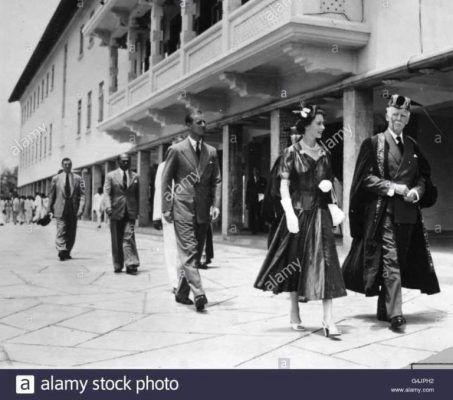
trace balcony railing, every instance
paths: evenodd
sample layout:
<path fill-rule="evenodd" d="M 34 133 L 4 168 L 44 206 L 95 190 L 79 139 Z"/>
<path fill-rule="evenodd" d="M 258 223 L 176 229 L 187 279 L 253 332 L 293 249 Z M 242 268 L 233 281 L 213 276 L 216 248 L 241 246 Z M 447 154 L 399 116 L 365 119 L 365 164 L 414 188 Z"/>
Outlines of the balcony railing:
<path fill-rule="evenodd" d="M 286 26 L 298 26 L 300 39 L 315 44 L 336 43 L 351 48 L 365 46 L 369 37 L 368 29 L 362 23 L 362 0 L 333 0 L 326 2 L 319 0 L 252 0 L 232 12 L 200 35 L 184 45 L 177 51 L 155 65 L 148 71 L 111 96 L 110 101 L 109 116 L 111 117 L 150 97 L 154 92 L 160 92 L 184 78 L 193 75 L 207 66 L 226 58 Z"/>

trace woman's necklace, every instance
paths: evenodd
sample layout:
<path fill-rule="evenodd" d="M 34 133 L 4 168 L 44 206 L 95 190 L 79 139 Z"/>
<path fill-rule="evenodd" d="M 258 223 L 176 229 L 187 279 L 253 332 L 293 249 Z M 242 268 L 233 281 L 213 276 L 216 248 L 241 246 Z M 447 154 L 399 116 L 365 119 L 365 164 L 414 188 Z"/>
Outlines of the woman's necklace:
<path fill-rule="evenodd" d="M 319 143 L 315 142 L 314 146 L 309 146 L 302 138 L 302 141 L 301 141 L 304 147 L 309 150 L 314 151 L 318 150 L 319 145 L 317 144 Z"/>

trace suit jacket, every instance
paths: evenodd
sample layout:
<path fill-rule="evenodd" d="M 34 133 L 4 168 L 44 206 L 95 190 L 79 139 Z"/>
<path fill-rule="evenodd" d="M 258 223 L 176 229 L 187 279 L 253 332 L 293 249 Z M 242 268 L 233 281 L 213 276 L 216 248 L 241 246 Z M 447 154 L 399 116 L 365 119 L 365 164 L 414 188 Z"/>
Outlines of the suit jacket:
<path fill-rule="evenodd" d="M 62 218 L 67 198 L 65 194 L 65 188 L 66 174 L 63 172 L 52 178 L 49 196 L 49 201 L 47 209 L 48 212 L 52 212 L 56 218 Z M 70 194 L 69 198 L 72 203 L 72 208 L 74 216 L 83 212 L 85 204 L 85 185 L 81 177 L 71 172 L 69 175 L 70 187 Z"/>
<path fill-rule="evenodd" d="M 389 189 L 389 183 L 405 184 L 411 189 L 416 189 L 420 200 L 424 193 L 424 179 L 419 173 L 419 169 L 418 156 L 415 151 L 415 142 L 409 137 L 404 135 L 404 154 L 402 155 L 388 129 L 384 134 L 385 136 L 384 159 L 384 178 L 380 178 L 372 173 L 366 178 L 364 184 L 365 188 L 381 195 L 386 195 Z M 393 197 L 387 199 L 387 211 L 394 215 L 394 223 L 416 223 L 418 215 L 418 204 L 404 201 L 403 197 L 395 194 Z"/>
<path fill-rule="evenodd" d="M 132 171 L 128 171 L 129 176 L 127 189 L 124 189 L 123 184 L 123 171 L 119 168 L 107 174 L 104 186 L 104 200 L 106 209 L 110 208 L 112 209 L 111 220 L 122 220 L 127 215 L 127 219 L 134 220 L 137 218 L 139 209 L 139 179 L 138 175 Z"/>
<path fill-rule="evenodd" d="M 200 160 L 198 163 L 195 151 L 187 137 L 185 140 L 170 147 L 167 154 L 166 161 L 162 176 L 162 213 L 172 211 L 174 220 L 190 222 L 195 219 L 197 223 L 210 223 L 210 207 L 214 206 L 220 209 L 221 193 L 221 176 L 216 149 L 202 141 Z"/>

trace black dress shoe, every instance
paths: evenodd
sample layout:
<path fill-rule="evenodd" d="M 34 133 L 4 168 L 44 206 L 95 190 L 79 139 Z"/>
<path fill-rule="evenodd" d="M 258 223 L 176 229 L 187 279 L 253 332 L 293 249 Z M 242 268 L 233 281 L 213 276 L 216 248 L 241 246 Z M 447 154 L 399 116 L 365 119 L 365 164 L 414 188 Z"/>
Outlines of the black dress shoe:
<path fill-rule="evenodd" d="M 177 296 L 175 296 L 175 301 L 178 303 L 186 305 L 193 305 L 194 303 L 191 299 L 187 298 L 181 298 Z"/>
<path fill-rule="evenodd" d="M 208 267 L 207 263 L 202 263 L 204 264 L 200 264 L 198 267 L 198 269 L 200 269 L 207 270 L 208 268 Z"/>
<path fill-rule="evenodd" d="M 58 252 L 58 256 L 61 262 L 62 261 L 66 261 L 64 260 L 68 259 L 68 255 L 66 251 L 60 251 Z"/>
<path fill-rule="evenodd" d="M 195 297 L 195 305 L 197 312 L 200 312 L 204 310 L 205 306 L 208 302 L 208 301 L 205 295 L 202 295 Z"/>
<path fill-rule="evenodd" d="M 131 267 L 126 267 L 126 273 L 132 275 L 137 275 L 138 273 L 137 267 L 135 266 L 129 266 Z"/>
<path fill-rule="evenodd" d="M 395 330 L 406 324 L 406 321 L 404 317 L 400 316 L 397 316 L 390 319 L 391 329 Z"/>
<path fill-rule="evenodd" d="M 114 273 L 121 273 L 123 269 L 124 268 L 114 268 Z"/>

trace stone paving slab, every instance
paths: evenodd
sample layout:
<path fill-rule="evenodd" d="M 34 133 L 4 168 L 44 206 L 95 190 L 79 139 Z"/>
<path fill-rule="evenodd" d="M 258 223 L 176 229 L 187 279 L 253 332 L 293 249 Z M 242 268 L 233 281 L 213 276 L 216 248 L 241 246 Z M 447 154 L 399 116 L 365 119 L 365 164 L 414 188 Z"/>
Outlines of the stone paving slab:
<path fill-rule="evenodd" d="M 8 341 L 8 343 L 45 345 L 54 346 L 59 346 L 72 347 L 98 336 L 98 333 L 90 333 L 54 325 L 53 326 L 42 328 L 29 333 L 27 333 Z"/>
<path fill-rule="evenodd" d="M 28 344 L 12 344 L 7 343 L 4 348 L 10 360 L 21 363 L 32 363 L 36 365 L 54 367 L 59 367 L 63 368 L 70 367 L 76 367 L 84 363 L 112 359 L 128 353 L 127 351 L 100 350 L 96 349 L 86 349 L 63 346 L 34 345 Z"/>
<path fill-rule="evenodd" d="M 389 346 L 382 344 L 371 344 L 359 348 L 350 350 L 340 353 L 336 353 L 335 356 L 344 360 L 362 364 L 370 368 L 385 369 L 403 368 L 410 363 L 419 361 L 433 355 L 434 352 L 419 350 L 395 348 L 394 346 Z"/>
<path fill-rule="evenodd" d="M 263 355 L 239 365 L 238 368 L 245 369 L 267 369 L 276 368 L 307 369 L 364 369 L 368 367 L 360 364 L 333 357 L 329 357 L 324 354 L 313 352 L 291 345 L 284 347 Z"/>
<path fill-rule="evenodd" d="M 105 333 L 132 323 L 141 318 L 139 314 L 129 312 L 117 312 L 109 311 L 96 310 L 87 312 L 82 315 L 67 319 L 58 325 L 61 326 L 78 329 L 82 329 L 85 331 L 96 333 Z"/>
<path fill-rule="evenodd" d="M 302 320 L 307 329 L 304 333 L 289 329 L 289 298 L 287 294 L 276 295 L 254 289 L 253 284 L 266 252 L 257 248 L 238 247 L 216 242 L 213 267 L 200 272 L 209 301 L 206 313 L 196 313 L 194 307 L 175 303 L 163 263 L 162 238 L 158 235 L 136 234 L 141 263 L 139 275 L 113 274 L 108 229 L 96 230 L 92 224 L 80 223 L 72 260 L 62 263 L 57 259 L 54 244 L 55 227 L 2 227 L 0 244 L 0 368 L 52 368 L 279 368 L 279 359 L 290 359 L 290 368 L 405 368 L 412 363 L 445 353 L 442 360 L 453 360 L 448 332 L 453 328 L 453 272 L 450 266 L 452 252 L 441 248 L 433 253 L 442 291 L 436 296 L 427 296 L 413 290 L 403 290 L 404 310 L 409 324 L 400 335 L 388 329 L 388 324 L 375 320 L 376 299 L 349 292 L 348 296 L 334 300 L 334 315 L 344 335 L 337 339 L 324 338 L 321 327 L 322 302 L 300 303 Z M 346 249 L 338 247 L 341 259 L 346 253 Z"/>
<path fill-rule="evenodd" d="M 0 319 L 1 322 L 29 331 L 37 329 L 63 321 L 77 315 L 79 315 L 87 312 L 87 310 L 82 308 L 48 304 L 42 304 L 35 307 L 22 311 L 16 313 L 7 317 Z"/>

